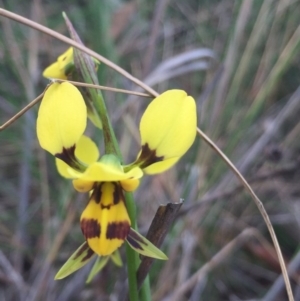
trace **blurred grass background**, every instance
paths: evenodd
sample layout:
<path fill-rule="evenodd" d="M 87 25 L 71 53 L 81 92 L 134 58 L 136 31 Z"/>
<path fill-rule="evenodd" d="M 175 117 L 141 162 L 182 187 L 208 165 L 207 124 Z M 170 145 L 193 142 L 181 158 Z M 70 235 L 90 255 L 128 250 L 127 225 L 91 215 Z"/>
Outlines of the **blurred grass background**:
<path fill-rule="evenodd" d="M 198 124 L 223 150 L 250 182 L 267 209 L 277 234 L 286 263 L 294 267 L 291 276 L 296 301 L 300 299 L 299 271 L 300 267 L 299 241 L 300 237 L 299 134 L 300 88 L 299 52 L 300 44 L 300 0 L 287 0 L 201 1 L 197 0 L 117 1 L 47 1 L 35 0 L 27 2 L 0 0 L 0 6 L 48 26 L 61 33 L 68 34 L 61 13 L 66 12 L 86 45 L 113 61 L 160 92 L 170 88 L 182 88 L 196 99 L 198 108 Z M 145 233 L 159 205 L 186 199 L 179 215 L 162 248 L 169 257 L 169 262 L 155 262 L 150 275 L 154 300 L 287 300 L 284 287 L 278 280 L 280 270 L 269 235 L 257 208 L 221 159 L 198 138 L 195 144 L 175 168 L 161 175 L 145 177 L 135 195 L 138 208 L 139 228 Z M 83 241 L 78 219 L 87 201 L 87 196 L 74 193 L 70 182 L 59 177 L 55 169 L 53 158 L 40 149 L 35 134 L 36 107 L 0 134 L 0 300 L 122 300 L 126 286 L 126 272 L 110 263 L 89 286 L 84 283 L 90 267 L 85 268 L 64 280 L 54 281 L 54 275 L 63 263 Z M 0 17 L 0 120 L 1 124 L 41 93 L 47 83 L 41 76 L 42 70 L 68 47 L 61 42 Z M 139 148 L 138 122 L 148 100 L 106 92 L 105 97 L 117 134 L 126 163 L 135 158 Z M 134 90 L 138 88 L 102 64 L 99 71 L 99 84 Z M 101 133 L 94 132 L 102 151 Z"/>

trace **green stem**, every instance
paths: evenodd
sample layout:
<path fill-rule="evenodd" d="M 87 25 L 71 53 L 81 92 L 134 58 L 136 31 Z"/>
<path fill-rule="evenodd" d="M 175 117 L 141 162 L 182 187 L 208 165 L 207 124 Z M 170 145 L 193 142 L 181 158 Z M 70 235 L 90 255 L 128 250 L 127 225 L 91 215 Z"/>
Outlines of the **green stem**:
<path fill-rule="evenodd" d="M 137 259 L 137 254 L 132 249 L 129 245 L 130 244 L 126 243 L 126 251 L 127 267 L 128 279 L 129 291 L 129 295 L 130 301 L 137 301 L 139 300 L 138 295 L 138 289 L 136 275 L 137 268 L 138 264 Z"/>
<path fill-rule="evenodd" d="M 146 301 L 151 301 L 151 295 L 150 282 L 149 275 L 147 275 L 146 279 L 145 279 L 143 284 L 141 288 L 140 295 L 141 293 L 141 300 Z"/>
<path fill-rule="evenodd" d="M 114 132 L 109 119 L 104 101 L 102 95 L 98 95 L 98 100 L 95 107 L 101 118 L 103 126 L 103 130 L 106 150 L 106 154 L 116 154 L 122 163 L 122 159 L 118 143 L 117 143 Z M 126 245 L 126 249 L 127 265 L 128 273 L 129 293 L 130 301 L 138 301 L 138 290 L 136 273 L 140 262 L 138 255 L 127 243 Z M 125 193 L 125 197 L 127 210 L 131 221 L 131 226 L 137 231 L 136 212 L 136 208 L 132 193 Z M 146 301 L 151 300 L 150 284 L 148 280 L 143 286 L 143 293 L 141 297 L 141 301 Z"/>
<path fill-rule="evenodd" d="M 103 97 L 101 91 L 95 91 L 94 89 L 90 89 L 91 101 L 96 111 L 102 122 L 103 131 L 105 146 L 105 154 L 113 154 L 117 156 L 122 163 L 122 158 L 118 144 L 109 117 Z M 130 301 L 138 301 L 138 290 L 136 273 L 140 262 L 138 254 L 126 244 L 126 252 L 128 272 L 129 291 Z M 90 59 L 85 55 L 78 53 L 75 49 L 74 55 L 75 59 L 80 65 L 80 69 L 85 82 L 90 83 L 98 84 L 98 80 L 94 68 L 93 64 L 90 63 Z M 136 229 L 137 228 L 135 203 L 131 193 L 126 193 L 125 196 L 126 204 L 131 223 L 132 228 Z M 149 281 L 148 283 L 148 287 L 145 291 L 141 300 L 146 301 L 151 299 Z M 76 55 L 78 55 L 78 59 L 76 59 Z"/>
<path fill-rule="evenodd" d="M 105 153 L 108 154 L 115 154 L 120 160 L 122 163 L 122 158 L 118 144 L 109 118 L 108 115 L 104 100 L 100 91 L 98 91 L 97 94 L 97 102 L 94 102 L 96 111 L 98 112 L 103 126 L 103 131 L 105 146 Z"/>
<path fill-rule="evenodd" d="M 137 279 L 136 274 L 137 276 L 137 271 L 140 261 L 138 253 L 131 248 L 128 243 L 126 245 L 126 249 L 127 265 L 128 271 L 129 291 L 130 301 L 138 301 L 138 292 Z M 126 192 L 125 197 L 127 209 L 131 222 L 131 226 L 134 230 L 138 230 L 137 228 L 136 213 L 136 206 L 133 198 L 132 193 Z M 142 287 L 141 292 L 141 301 L 147 301 L 151 300 L 151 296 L 150 283 L 149 278 L 147 277 Z"/>
<path fill-rule="evenodd" d="M 137 273 L 138 266 L 140 262 L 138 255 L 129 245 L 130 244 L 126 243 L 126 251 L 127 263 L 128 275 L 129 289 L 129 293 L 130 301 L 138 301 L 138 290 L 136 273 Z M 127 209 L 131 222 L 131 227 L 136 230 L 137 229 L 136 212 L 136 206 L 133 198 L 132 193 L 126 192 L 125 195 L 126 205 Z"/>

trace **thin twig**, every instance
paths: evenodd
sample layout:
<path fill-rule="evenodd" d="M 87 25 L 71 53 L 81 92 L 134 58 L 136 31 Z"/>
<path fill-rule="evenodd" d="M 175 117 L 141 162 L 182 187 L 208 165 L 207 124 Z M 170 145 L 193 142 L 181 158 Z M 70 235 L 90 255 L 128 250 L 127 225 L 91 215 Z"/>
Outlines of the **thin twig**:
<path fill-rule="evenodd" d="M 45 92 L 44 92 L 41 94 L 36 98 L 32 101 L 25 107 L 15 115 L 6 122 L 1 126 L 0 127 L 0 131 L 4 130 L 6 128 L 20 117 L 25 113 L 32 107 L 40 101 L 41 101 L 42 97 L 43 97 Z"/>
<path fill-rule="evenodd" d="M 216 201 L 220 199 L 228 198 L 241 192 L 244 187 L 244 184 L 240 184 L 229 190 L 207 194 L 206 194 L 197 201 L 197 203 L 192 203 L 188 205 L 185 205 L 183 209 L 179 212 L 176 218 L 180 218 L 185 215 L 192 211 L 196 210 L 201 207 L 210 203 Z M 300 161 L 295 161 L 295 162 L 274 170 L 270 172 L 255 176 L 249 179 L 248 178 L 248 183 L 254 184 L 258 183 L 279 177 L 281 177 L 287 174 L 293 173 L 299 170 L 300 166 Z"/>
<path fill-rule="evenodd" d="M 277 299 L 284 287 L 284 281 L 282 275 L 280 275 L 269 290 L 267 294 L 263 297 L 262 301 L 272 301 Z M 297 253 L 297 254 L 289 264 L 288 267 L 288 271 L 292 278 L 296 274 L 300 266 L 300 252 Z M 299 277 L 297 276 L 296 276 L 297 278 Z"/>
<path fill-rule="evenodd" d="M 69 82 L 77 86 L 89 87 L 99 89 L 110 91 L 123 93 L 128 94 L 130 94 L 143 97 L 147 97 L 151 98 L 152 96 L 148 94 L 121 89 L 113 88 L 109 87 L 90 84 L 83 83 L 74 81 L 70 81 L 66 80 L 57 79 L 54 81 L 61 82 Z M 25 107 L 6 122 L 1 126 L 0 127 L 0 131 L 4 130 L 6 128 L 14 122 L 31 108 L 40 101 L 44 95 L 45 91 L 32 101 Z"/>
<path fill-rule="evenodd" d="M 54 79 L 56 83 L 57 82 L 68 82 L 76 86 L 80 86 L 89 88 L 93 88 L 101 90 L 116 92 L 138 96 L 150 98 L 152 98 L 152 96 L 148 94 L 122 89 L 98 85 L 85 83 L 81 82 L 66 80 L 58 79 Z"/>
<path fill-rule="evenodd" d="M 253 199 L 259 210 L 266 224 L 272 239 L 279 261 L 286 287 L 289 301 L 294 301 L 294 299 L 289 279 L 285 264 L 279 244 L 274 230 L 268 215 L 262 203 L 256 195 L 252 188 L 230 160 L 207 135 L 198 128 L 197 127 L 197 131 L 200 137 L 222 158 L 239 179 L 242 183 L 245 188 L 249 193 Z"/>
<path fill-rule="evenodd" d="M 88 48 L 61 34 L 42 25 L 19 15 L 8 11 L 0 7 L 0 15 L 9 18 L 33 28 L 51 36 L 80 50 L 95 58 L 104 64 L 113 69 L 136 84 L 155 97 L 158 96 L 158 93 L 152 89 L 152 88 L 145 84 L 141 81 L 130 74 L 122 68 L 115 64 L 111 61 Z"/>

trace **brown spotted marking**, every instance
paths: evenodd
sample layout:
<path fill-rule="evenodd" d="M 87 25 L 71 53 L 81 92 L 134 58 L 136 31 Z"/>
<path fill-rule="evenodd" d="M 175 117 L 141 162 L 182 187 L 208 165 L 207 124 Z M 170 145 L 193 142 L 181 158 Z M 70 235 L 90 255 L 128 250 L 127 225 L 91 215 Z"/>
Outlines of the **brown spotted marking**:
<path fill-rule="evenodd" d="M 102 184 L 96 184 L 95 186 L 94 184 L 94 189 L 92 195 L 91 194 L 90 200 L 92 199 L 98 204 L 100 203 L 102 195 L 102 189 L 101 191 Z"/>
<path fill-rule="evenodd" d="M 81 225 L 81 229 L 86 239 L 92 239 L 90 238 L 100 237 L 101 230 L 101 226 L 100 225 L 96 219 L 89 219 L 83 218 L 80 223 Z"/>
<path fill-rule="evenodd" d="M 133 246 L 133 248 L 137 249 L 144 250 L 142 246 L 135 240 L 129 235 L 126 239 L 127 240 L 129 244 Z"/>
<path fill-rule="evenodd" d="M 75 260 L 84 252 L 88 249 L 89 249 L 89 247 L 87 243 L 86 243 L 81 246 L 81 247 L 76 253 L 74 257 L 74 261 Z"/>
<path fill-rule="evenodd" d="M 94 252 L 89 246 L 87 242 L 86 241 L 76 253 L 74 257 L 74 261 L 75 260 L 82 255 L 85 251 L 87 252 L 85 256 L 81 259 L 81 262 L 83 262 L 89 259 L 94 253 Z"/>
<path fill-rule="evenodd" d="M 128 221 L 124 221 L 122 222 L 113 222 L 108 224 L 107 227 L 106 238 L 109 239 L 116 239 L 125 240 L 128 235 L 130 228 Z"/>
<path fill-rule="evenodd" d="M 116 205 L 121 201 L 125 201 L 122 188 L 119 184 L 115 183 L 113 183 L 114 187 L 115 187 L 113 195 L 113 201 L 114 205 Z"/>
<path fill-rule="evenodd" d="M 74 145 L 69 148 L 63 148 L 62 152 L 60 153 L 55 154 L 55 157 L 62 160 L 63 161 L 71 167 L 77 167 L 77 161 L 75 155 L 75 145 Z"/>
<path fill-rule="evenodd" d="M 146 245 L 148 244 L 135 232 L 134 231 L 130 231 L 129 234 L 130 237 L 136 241 L 140 242 Z"/>
<path fill-rule="evenodd" d="M 86 255 L 81 261 L 82 262 L 86 261 L 87 260 L 94 255 L 94 251 L 90 248 L 89 248 Z"/>
<path fill-rule="evenodd" d="M 101 208 L 101 209 L 105 209 L 110 210 L 110 209 L 112 205 L 111 204 L 107 205 L 100 204 Z"/>
<path fill-rule="evenodd" d="M 132 245 L 133 247 L 137 249 L 144 250 L 142 244 L 147 246 L 147 243 L 138 235 L 133 231 L 130 230 L 127 239 L 128 243 Z"/>
<path fill-rule="evenodd" d="M 149 147 L 148 143 L 142 146 L 142 148 L 141 153 L 138 159 L 138 162 L 141 162 L 140 168 L 144 168 L 148 166 L 157 162 L 163 161 L 164 157 L 165 156 L 159 156 L 161 157 L 156 156 L 156 150 L 151 150 Z"/>

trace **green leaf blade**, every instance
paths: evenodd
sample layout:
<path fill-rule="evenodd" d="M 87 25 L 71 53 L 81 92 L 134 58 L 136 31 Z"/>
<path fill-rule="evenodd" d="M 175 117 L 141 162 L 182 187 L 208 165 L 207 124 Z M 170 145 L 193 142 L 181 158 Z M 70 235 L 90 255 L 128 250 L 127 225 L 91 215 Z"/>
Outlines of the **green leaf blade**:
<path fill-rule="evenodd" d="M 87 243 L 88 242 L 85 242 L 76 250 L 60 269 L 55 276 L 55 280 L 62 279 L 68 276 L 76 271 L 81 268 L 89 262 L 95 254 L 89 247 Z"/>
<path fill-rule="evenodd" d="M 164 253 L 155 246 L 148 240 L 136 231 L 131 228 L 128 236 L 126 240 L 129 245 L 137 252 L 145 256 L 146 256 L 162 260 L 167 260 L 168 258 Z"/>

